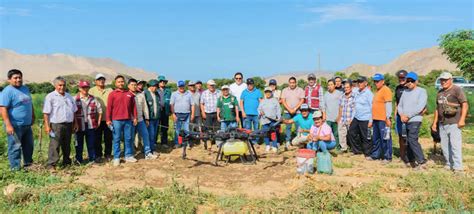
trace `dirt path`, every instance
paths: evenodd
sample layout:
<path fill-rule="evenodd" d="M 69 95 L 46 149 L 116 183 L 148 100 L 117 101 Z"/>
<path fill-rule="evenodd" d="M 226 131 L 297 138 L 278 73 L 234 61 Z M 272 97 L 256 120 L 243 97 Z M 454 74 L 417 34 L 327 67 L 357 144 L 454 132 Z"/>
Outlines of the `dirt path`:
<path fill-rule="evenodd" d="M 385 166 L 378 161 L 366 161 L 363 156 L 352 156 L 345 154 L 333 158 L 335 173 L 331 176 L 323 175 L 301 176 L 296 173 L 295 148 L 279 155 L 273 154 L 264 154 L 262 145 L 258 151 L 260 158 L 256 165 L 245 165 L 238 162 L 226 164 L 222 161 L 218 167 L 212 164 L 215 157 L 215 152 L 211 155 L 201 147 L 194 148 L 188 152 L 188 160 L 180 159 L 181 150 L 175 150 L 168 154 L 164 153 L 156 160 L 148 160 L 140 159 L 138 163 L 123 164 L 119 167 L 114 167 L 109 164 L 101 165 L 94 165 L 87 169 L 84 174 L 78 177 L 76 182 L 94 186 L 94 187 L 118 190 L 125 190 L 131 188 L 151 187 L 158 188 L 169 186 L 174 180 L 191 188 L 219 195 L 232 195 L 239 194 L 257 198 L 274 196 L 282 197 L 302 186 L 307 182 L 318 183 L 328 183 L 323 181 L 327 181 L 339 183 L 343 185 L 359 186 L 365 183 L 379 180 L 389 182 L 407 174 L 412 170 L 407 168 L 394 157 L 394 161 L 390 164 Z M 432 148 L 432 144 L 423 139 L 422 144 L 424 149 Z M 429 167 L 436 168 L 443 167 L 434 163 Z"/>

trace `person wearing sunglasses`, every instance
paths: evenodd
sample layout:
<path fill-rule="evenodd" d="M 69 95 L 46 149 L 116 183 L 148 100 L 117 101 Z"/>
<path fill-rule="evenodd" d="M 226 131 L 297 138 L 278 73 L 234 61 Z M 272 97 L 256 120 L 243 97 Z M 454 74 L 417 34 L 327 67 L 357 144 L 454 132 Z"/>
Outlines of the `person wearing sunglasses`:
<path fill-rule="evenodd" d="M 397 107 L 400 101 L 400 99 L 403 93 L 407 88 L 405 85 L 406 83 L 406 75 L 409 73 L 405 70 L 400 70 L 396 73 L 396 77 L 398 77 L 399 84 L 395 89 L 395 99 L 396 103 L 395 108 L 394 115 L 396 123 L 395 126 L 395 130 L 399 137 L 400 160 L 407 164 L 409 163 L 406 152 L 406 147 L 407 147 L 404 136 L 403 138 L 401 130 L 402 128 L 402 123 L 400 119 L 400 115 L 398 114 Z"/>
<path fill-rule="evenodd" d="M 461 129 L 465 126 L 465 121 L 468 110 L 468 106 L 467 99 L 462 88 L 453 84 L 453 78 L 451 73 L 447 72 L 443 72 L 440 77 L 441 86 L 442 86 L 437 95 L 437 107 L 434 116 L 434 121 L 431 130 L 436 131 L 439 125 L 439 132 L 441 140 L 441 146 L 446 162 L 445 170 L 453 170 L 457 173 L 463 173 L 462 154 L 462 133 Z"/>
<path fill-rule="evenodd" d="M 307 149 L 311 149 L 317 151 L 326 152 L 335 148 L 336 146 L 336 141 L 331 128 L 328 124 L 323 121 L 323 115 L 321 111 L 320 110 L 316 110 L 312 115 L 314 123 L 310 130 L 310 136 L 309 134 L 310 143 L 307 144 Z"/>
<path fill-rule="evenodd" d="M 403 93 L 400 99 L 399 103 L 397 107 L 398 113 L 400 117 L 401 122 L 406 124 L 406 131 L 407 135 L 406 139 L 408 160 L 413 164 L 411 165 L 417 167 L 414 169 L 424 169 L 427 161 L 424 156 L 422 148 L 418 140 L 423 117 L 423 113 L 427 104 L 427 94 L 426 90 L 422 88 L 417 86 L 418 75 L 414 72 L 409 72 L 406 77 L 406 83 L 405 85 L 407 88 Z"/>
<path fill-rule="evenodd" d="M 361 75 L 357 80 L 359 89 L 354 93 L 354 109 L 355 111 L 353 120 L 351 122 L 348 133 L 348 142 L 351 149 L 354 155 L 364 154 L 366 158 L 371 155 L 372 147 L 372 142 L 368 140 L 368 129 L 372 127 L 372 112 L 373 94 L 369 88 L 368 89 L 367 77 Z"/>
<path fill-rule="evenodd" d="M 234 74 L 234 80 L 236 81 L 229 86 L 230 94 L 236 97 L 238 102 L 239 104 L 242 92 L 246 89 L 247 89 L 247 85 L 243 80 L 243 74 L 240 72 L 238 72 Z M 239 109 L 239 118 L 243 119 L 242 115 L 242 111 L 243 110 Z M 244 120 L 241 120 L 240 122 L 242 127 L 244 127 Z"/>

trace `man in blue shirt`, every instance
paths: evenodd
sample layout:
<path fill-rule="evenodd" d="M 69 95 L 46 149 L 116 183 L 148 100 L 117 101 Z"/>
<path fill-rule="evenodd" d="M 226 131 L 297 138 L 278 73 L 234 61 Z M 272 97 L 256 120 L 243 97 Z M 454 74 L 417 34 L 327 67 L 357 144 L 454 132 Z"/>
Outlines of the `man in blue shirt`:
<path fill-rule="evenodd" d="M 300 109 L 301 113 L 288 120 L 283 120 L 283 123 L 287 124 L 291 124 L 294 123 L 297 125 L 298 129 L 297 128 L 298 133 L 296 137 L 292 139 L 291 144 L 293 146 L 297 146 L 304 147 L 307 142 L 309 142 L 308 136 L 312 125 L 314 124 L 312 117 L 309 116 L 310 109 L 308 105 L 305 103 L 301 105 Z"/>
<path fill-rule="evenodd" d="M 0 109 L 5 126 L 5 130 L 7 134 L 8 146 L 8 157 L 11 170 L 19 170 L 21 163 L 21 153 L 23 153 L 23 160 L 25 168 L 31 165 L 33 161 L 32 159 L 34 143 L 33 142 L 33 136 L 31 126 L 34 121 L 34 114 L 31 95 L 28 88 L 23 85 L 22 76 L 23 78 L 22 71 L 15 69 L 9 71 L 7 75 L 10 85 L 5 88 L 0 95 Z"/>
<path fill-rule="evenodd" d="M 247 89 L 244 90 L 241 95 L 240 100 L 240 107 L 242 110 L 242 116 L 244 119 L 244 125 L 246 129 L 253 130 L 259 129 L 259 121 L 258 114 L 259 116 L 258 107 L 260 102 L 262 98 L 262 94 L 260 90 L 256 89 L 254 85 L 254 81 L 252 78 L 248 78 L 247 81 Z M 257 141 L 253 142 L 256 143 Z"/>
<path fill-rule="evenodd" d="M 349 128 L 348 137 L 348 143 L 351 148 L 353 153 L 357 155 L 363 153 L 366 157 L 370 156 L 372 148 L 372 142 L 368 138 L 368 132 L 372 125 L 372 110 L 373 94 L 367 86 L 367 78 L 363 76 L 360 76 L 357 81 L 359 86 L 359 90 L 355 93 L 354 97 L 355 113 L 354 117 Z"/>
<path fill-rule="evenodd" d="M 173 92 L 171 96 L 170 103 L 171 111 L 175 127 L 175 148 L 179 148 L 181 146 L 178 141 L 178 135 L 181 130 L 188 131 L 189 133 L 189 123 L 193 121 L 194 117 L 194 105 L 191 93 L 185 90 L 185 82 L 181 80 L 177 82 L 178 91 Z M 187 142 L 183 142 L 184 146 L 185 147 L 187 146 Z M 187 156 L 183 153 L 183 159 Z M 186 148 L 184 148 L 184 152 Z"/>

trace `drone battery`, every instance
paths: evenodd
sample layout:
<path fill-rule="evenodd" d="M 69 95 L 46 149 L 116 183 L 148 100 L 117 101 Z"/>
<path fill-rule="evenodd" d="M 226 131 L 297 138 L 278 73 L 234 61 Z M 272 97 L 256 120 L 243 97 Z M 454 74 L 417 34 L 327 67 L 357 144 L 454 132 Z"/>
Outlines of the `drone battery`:
<path fill-rule="evenodd" d="M 242 141 L 229 141 L 225 143 L 222 149 L 223 149 L 223 152 L 224 156 L 244 155 L 245 154 L 249 151 L 247 143 L 246 143 Z"/>

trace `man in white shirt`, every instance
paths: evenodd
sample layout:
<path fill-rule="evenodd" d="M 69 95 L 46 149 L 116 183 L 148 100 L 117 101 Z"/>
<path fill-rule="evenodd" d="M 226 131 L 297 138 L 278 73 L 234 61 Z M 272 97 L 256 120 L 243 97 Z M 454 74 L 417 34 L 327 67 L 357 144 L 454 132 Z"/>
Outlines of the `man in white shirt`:
<path fill-rule="evenodd" d="M 247 88 L 247 84 L 243 82 L 243 74 L 240 72 L 238 72 L 234 74 L 234 80 L 236 81 L 229 86 L 230 90 L 230 93 L 237 98 L 238 103 L 240 103 L 240 98 L 243 91 Z M 239 111 L 239 118 L 242 118 L 242 112 L 240 108 Z M 241 120 L 241 125 L 243 128 L 243 120 Z"/>

